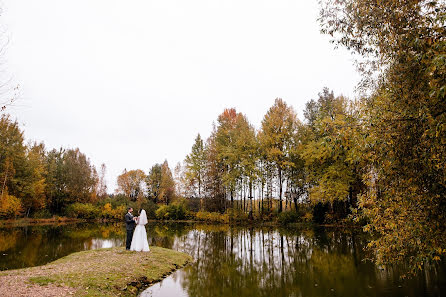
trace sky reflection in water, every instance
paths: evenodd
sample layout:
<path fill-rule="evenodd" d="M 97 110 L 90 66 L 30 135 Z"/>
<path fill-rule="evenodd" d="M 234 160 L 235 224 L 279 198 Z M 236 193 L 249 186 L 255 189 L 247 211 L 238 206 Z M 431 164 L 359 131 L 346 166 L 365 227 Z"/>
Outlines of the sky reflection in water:
<path fill-rule="evenodd" d="M 386 270 L 379 269 L 371 263 L 363 260 L 366 256 L 363 250 L 367 242 L 367 237 L 359 231 L 317 228 L 270 228 L 232 227 L 224 225 L 182 224 L 166 224 L 148 223 L 147 228 L 150 244 L 175 249 L 189 253 L 194 257 L 195 262 L 148 289 L 141 295 L 154 297 L 209 296 L 374 296 L 442 296 L 441 292 L 446 292 L 446 282 L 444 266 L 433 267 L 411 279 L 401 280 L 402 267 L 396 267 Z M 70 224 L 61 226 L 40 226 L 0 229 L 0 270 L 41 265 L 77 251 L 117 246 L 123 246 L 125 234 L 123 224 L 98 225 L 94 224 Z"/>

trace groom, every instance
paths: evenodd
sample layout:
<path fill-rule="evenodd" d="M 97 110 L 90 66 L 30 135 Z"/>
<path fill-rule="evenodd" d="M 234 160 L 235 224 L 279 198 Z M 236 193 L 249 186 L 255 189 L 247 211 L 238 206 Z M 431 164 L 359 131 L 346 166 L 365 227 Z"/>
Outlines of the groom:
<path fill-rule="evenodd" d="M 129 250 L 131 246 L 131 243 L 134 229 L 135 229 L 136 224 L 134 218 L 132 214 L 133 210 L 130 206 L 128 209 L 128 213 L 125 216 L 126 229 L 127 233 L 126 242 L 126 250 Z"/>

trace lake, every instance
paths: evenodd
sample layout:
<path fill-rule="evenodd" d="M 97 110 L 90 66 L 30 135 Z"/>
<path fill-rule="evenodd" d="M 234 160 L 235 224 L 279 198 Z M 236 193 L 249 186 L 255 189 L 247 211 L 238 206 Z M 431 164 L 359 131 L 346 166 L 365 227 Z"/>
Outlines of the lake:
<path fill-rule="evenodd" d="M 186 252 L 194 257 L 195 262 L 184 268 L 144 291 L 140 296 L 164 297 L 195 296 L 199 297 L 212 296 L 346 296 L 446 296 L 446 270 L 444 265 L 430 267 L 412 278 L 400 279 L 404 267 L 380 268 L 365 259 L 369 256 L 364 250 L 369 237 L 358 229 L 353 230 L 321 227 L 291 228 L 263 227 L 234 227 L 226 225 L 216 225 L 177 223 L 151 223 L 146 226 L 150 245 L 160 246 Z M 125 233 L 123 224 L 96 224 L 83 223 L 75 224 L 0 228 L 0 270 L 20 268 L 41 265 L 77 251 L 124 245 Z"/>

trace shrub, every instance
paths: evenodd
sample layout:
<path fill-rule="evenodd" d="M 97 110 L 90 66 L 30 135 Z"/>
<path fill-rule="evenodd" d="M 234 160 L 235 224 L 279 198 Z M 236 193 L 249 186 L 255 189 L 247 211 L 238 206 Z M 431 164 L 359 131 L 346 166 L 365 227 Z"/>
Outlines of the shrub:
<path fill-rule="evenodd" d="M 225 213 L 228 217 L 229 222 L 234 223 L 238 223 L 243 222 L 248 220 L 248 214 L 239 209 L 235 209 L 232 208 L 228 209 L 227 209 Z"/>
<path fill-rule="evenodd" d="M 102 210 L 102 214 L 101 214 L 103 218 L 111 218 L 113 217 L 113 213 L 112 206 L 110 203 L 106 203 L 103 207 Z"/>
<path fill-rule="evenodd" d="M 33 218 L 40 219 L 44 219 L 51 218 L 52 216 L 48 209 L 43 209 L 38 211 L 33 214 Z"/>
<path fill-rule="evenodd" d="M 159 207 L 155 212 L 156 218 L 164 220 L 182 220 L 186 219 L 186 208 L 181 204 L 172 204 L 168 205 L 164 205 Z"/>
<path fill-rule="evenodd" d="M 13 218 L 21 214 L 22 212 L 22 205 L 20 199 L 12 195 L 9 195 L 6 190 L 2 197 L 0 197 L 0 217 L 3 218 Z"/>
<path fill-rule="evenodd" d="M 306 222 L 312 222 L 313 220 L 313 216 L 312 212 L 305 212 L 305 213 L 303 217 L 303 221 Z"/>
<path fill-rule="evenodd" d="M 160 207 L 151 200 L 145 199 L 141 205 L 141 209 L 144 209 L 146 212 L 147 218 L 150 219 L 155 219 L 156 217 L 156 212 L 158 209 Z"/>
<path fill-rule="evenodd" d="M 215 212 L 200 211 L 196 213 L 196 219 L 202 221 L 210 222 L 227 223 L 229 222 L 229 215 L 227 214 L 222 214 Z"/>
<path fill-rule="evenodd" d="M 283 212 L 278 215 L 278 223 L 284 225 L 286 225 L 292 223 L 296 223 L 300 221 L 301 217 L 301 215 L 297 212 L 292 210 L 290 211 Z"/>
<path fill-rule="evenodd" d="M 69 205 L 66 211 L 66 212 L 69 217 L 78 218 L 88 219 L 92 219 L 100 217 L 101 213 L 101 210 L 97 207 L 89 203 L 76 203 Z"/>
<path fill-rule="evenodd" d="M 127 207 L 123 205 L 119 205 L 121 206 L 117 206 L 116 209 L 112 210 L 112 217 L 113 219 L 117 219 L 122 220 L 124 216 L 127 211 Z"/>
<path fill-rule="evenodd" d="M 314 222 L 319 224 L 323 224 L 325 221 L 326 212 L 328 211 L 328 205 L 320 202 L 316 204 L 313 209 L 313 220 Z"/>
<path fill-rule="evenodd" d="M 101 217 L 107 219 L 116 219 L 121 220 L 125 214 L 127 210 L 127 208 L 125 205 L 121 205 L 117 206 L 114 210 L 111 203 L 106 203 L 103 207 L 101 211 Z"/>

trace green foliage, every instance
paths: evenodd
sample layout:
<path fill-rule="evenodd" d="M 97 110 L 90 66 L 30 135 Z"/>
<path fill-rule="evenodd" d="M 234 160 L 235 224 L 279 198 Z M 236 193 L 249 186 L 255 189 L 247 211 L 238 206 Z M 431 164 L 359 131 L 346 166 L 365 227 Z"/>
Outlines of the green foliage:
<path fill-rule="evenodd" d="M 13 205 L 17 205 L 15 199 L 19 199 L 21 207 L 27 216 L 31 212 L 44 208 L 46 203 L 44 190 L 45 186 L 44 150 L 43 143 L 39 145 L 35 144 L 29 147 L 24 145 L 23 133 L 20 129 L 17 122 L 10 119 L 8 115 L 2 115 L 0 119 L 0 197 L 5 199 L 4 204 L 5 209 Z M 6 198 L 7 192 L 15 198 Z"/>
<path fill-rule="evenodd" d="M 172 204 L 168 205 L 163 205 L 158 208 L 155 213 L 156 214 L 156 218 L 163 220 L 182 220 L 186 219 L 186 209 L 184 205 L 182 204 Z"/>
<path fill-rule="evenodd" d="M 271 172 L 271 177 L 277 176 L 279 191 L 279 207 L 278 211 L 282 212 L 282 188 L 285 172 L 290 167 L 294 165 L 290 160 L 290 151 L 293 145 L 293 138 L 297 123 L 296 115 L 292 107 L 288 106 L 282 99 L 277 98 L 273 106 L 270 108 L 262 121 L 262 128 L 258 135 L 262 153 L 267 162 L 273 165 L 275 170 Z M 270 167 L 269 170 L 274 169 Z"/>
<path fill-rule="evenodd" d="M 300 155 L 305 164 L 307 175 L 307 181 L 309 185 L 309 197 L 312 202 L 333 203 L 338 200 L 343 201 L 349 200 L 353 204 L 352 196 L 360 192 L 363 187 L 361 180 L 362 167 L 358 161 L 360 157 L 354 147 L 357 130 L 358 114 L 355 105 L 351 104 L 343 97 L 335 97 L 333 93 L 325 88 L 317 101 L 312 100 L 308 103 L 304 113 L 308 124 L 304 128 Z"/>
<path fill-rule="evenodd" d="M 190 154 L 186 156 L 185 160 L 186 168 L 186 177 L 187 183 L 193 187 L 197 193 L 197 197 L 201 198 L 203 179 L 205 173 L 206 155 L 205 147 L 202 139 L 201 138 L 200 134 L 198 134 L 192 147 L 192 150 Z"/>
<path fill-rule="evenodd" d="M 301 214 L 295 211 L 287 211 L 280 213 L 278 216 L 278 223 L 282 225 L 286 225 L 292 223 L 297 223 L 302 221 L 302 219 Z"/>
<path fill-rule="evenodd" d="M 198 211 L 195 216 L 197 220 L 202 221 L 213 223 L 228 223 L 229 221 L 229 215 L 227 214 L 221 214 L 217 212 L 212 212 L 202 211 Z"/>
<path fill-rule="evenodd" d="M 176 196 L 175 189 L 175 182 L 171 171 L 168 164 L 167 159 L 161 164 L 157 164 L 152 167 L 146 179 L 146 183 L 148 192 L 148 197 L 152 199 L 154 203 L 162 202 L 168 204 L 172 202 Z"/>
<path fill-rule="evenodd" d="M 366 230 L 382 235 L 370 244 L 378 264 L 383 265 L 398 262 L 408 263 L 413 273 L 425 264 L 439 261 L 446 252 L 446 96 L 446 35 L 445 20 L 446 4 L 442 1 L 385 1 L 360 0 L 337 1 L 322 1 L 321 20 L 322 30 L 334 37 L 334 41 L 361 55 L 363 69 L 375 71 L 379 80 L 375 80 L 365 72 L 364 81 L 371 95 L 363 101 L 362 116 L 363 130 L 357 146 L 366 169 L 362 177 L 368 189 L 359 196 L 357 218 L 364 216 L 370 220 Z"/>
<path fill-rule="evenodd" d="M 61 214 L 65 209 L 69 205 L 76 202 L 81 203 L 90 203 L 96 201 L 95 185 L 98 182 L 95 168 L 90 163 L 90 161 L 78 148 L 65 150 L 61 148 L 60 150 L 53 149 L 46 154 L 45 163 L 46 170 L 45 179 L 46 183 L 45 192 L 48 202 L 49 209 L 53 213 Z"/>
<path fill-rule="evenodd" d="M 147 188 L 148 192 L 148 197 L 152 199 L 155 203 L 157 203 L 159 198 L 160 190 L 162 175 L 162 171 L 161 164 L 157 164 L 153 165 L 146 179 Z"/>
<path fill-rule="evenodd" d="M 229 209 L 227 209 L 224 215 L 225 221 L 226 219 L 226 215 L 230 223 L 239 223 L 246 222 L 248 219 L 248 214 L 239 209 L 235 209 L 231 208 Z"/>
<path fill-rule="evenodd" d="M 156 219 L 156 212 L 159 207 L 158 205 L 153 202 L 153 201 L 148 199 L 144 199 L 141 205 L 140 209 L 144 209 L 146 212 L 147 218 L 150 219 Z"/>
<path fill-rule="evenodd" d="M 38 219 L 48 219 L 52 217 L 52 215 L 48 209 L 44 209 L 34 212 L 33 217 L 33 218 Z"/>
<path fill-rule="evenodd" d="M 67 216 L 75 218 L 90 219 L 95 219 L 100 218 L 101 214 L 101 209 L 89 203 L 83 204 L 85 203 L 77 203 L 77 202 L 68 206 L 66 212 Z M 124 212 L 122 215 L 126 214 Z"/>

